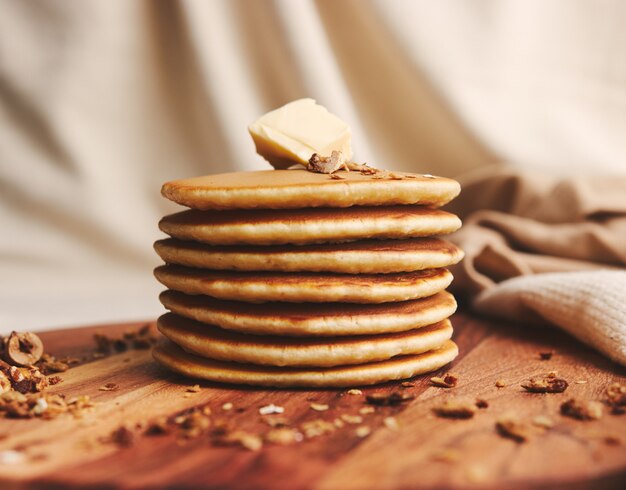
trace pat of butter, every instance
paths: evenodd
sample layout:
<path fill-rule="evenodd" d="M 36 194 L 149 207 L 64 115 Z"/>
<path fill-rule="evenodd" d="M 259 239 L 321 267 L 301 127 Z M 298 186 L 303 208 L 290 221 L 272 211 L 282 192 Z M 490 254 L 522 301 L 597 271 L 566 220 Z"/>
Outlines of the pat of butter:
<path fill-rule="evenodd" d="M 248 129 L 255 143 L 257 152 L 276 168 L 286 168 L 296 163 L 307 164 L 314 152 L 322 156 L 329 156 L 333 150 L 341 151 L 345 159 L 349 162 L 352 156 L 351 141 L 351 131 L 347 124 L 318 104 L 312 99 L 307 98 L 294 101 L 264 115 L 251 125 Z"/>

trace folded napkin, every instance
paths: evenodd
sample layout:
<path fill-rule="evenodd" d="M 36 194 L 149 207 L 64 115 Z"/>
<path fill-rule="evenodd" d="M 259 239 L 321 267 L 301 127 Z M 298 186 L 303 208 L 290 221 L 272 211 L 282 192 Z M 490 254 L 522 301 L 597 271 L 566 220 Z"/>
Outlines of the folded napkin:
<path fill-rule="evenodd" d="M 476 311 L 508 319 L 558 326 L 621 364 L 626 364 L 626 176 L 583 177 L 560 180 L 545 176 L 520 174 L 510 170 L 492 168 L 462 179 L 463 193 L 449 208 L 464 219 L 464 228 L 450 237 L 466 251 L 466 259 L 454 269 L 456 294 L 467 295 Z"/>

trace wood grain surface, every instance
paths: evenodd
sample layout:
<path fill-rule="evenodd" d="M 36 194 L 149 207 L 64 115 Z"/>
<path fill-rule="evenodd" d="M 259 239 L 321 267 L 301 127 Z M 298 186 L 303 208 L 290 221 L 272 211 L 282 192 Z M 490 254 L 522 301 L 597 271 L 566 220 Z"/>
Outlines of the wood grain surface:
<path fill-rule="evenodd" d="M 52 420 L 0 419 L 0 453 L 9 450 L 23 454 L 23 461 L 0 464 L 0 489 L 63 488 L 283 488 L 293 489 L 508 488 L 624 488 L 626 477 L 626 415 L 611 415 L 607 407 L 600 421 L 579 421 L 559 415 L 559 404 L 568 399 L 603 400 L 606 387 L 613 381 L 626 382 L 624 370 L 555 329 L 538 330 L 492 323 L 459 313 L 453 319 L 461 354 L 453 364 L 439 373 L 453 372 L 459 378 L 457 387 L 449 389 L 433 387 L 428 376 L 415 378 L 412 388 L 395 383 L 362 389 L 364 395 L 351 395 L 343 391 L 271 390 L 200 383 L 200 392 L 186 394 L 187 388 L 196 383 L 168 373 L 155 364 L 146 350 L 133 350 L 92 361 L 95 331 L 116 337 L 139 324 L 113 325 L 42 333 L 47 351 L 58 356 L 86 357 L 91 359 L 61 374 L 62 382 L 48 392 L 90 396 L 97 406 L 79 420 L 67 414 Z M 266 444 L 256 452 L 237 446 L 216 446 L 210 433 L 183 441 L 175 431 L 159 436 L 146 436 L 140 428 L 133 429 L 135 436 L 129 448 L 107 441 L 111 433 L 122 424 L 132 427 L 165 416 L 172 418 L 190 408 L 209 405 L 213 425 L 224 424 L 262 436 L 271 429 L 265 419 L 280 417 L 296 428 L 313 419 L 334 420 L 344 414 L 358 415 L 368 393 L 409 393 L 417 398 L 396 406 L 378 407 L 359 424 L 346 423 L 330 433 L 289 445 Z M 547 430 L 532 426 L 530 439 L 523 444 L 499 436 L 494 422 L 505 413 L 512 413 L 526 424 L 539 414 L 549 417 L 555 425 Z M 432 408 L 447 399 L 475 401 L 479 397 L 490 404 L 467 420 L 450 420 L 433 416 Z M 531 394 L 519 387 L 523 380 L 555 370 L 571 384 L 563 394 Z M 260 416 L 257 409 L 271 403 L 284 407 L 284 414 Z M 327 412 L 312 411 L 310 403 L 329 404 Z M 102 392 L 97 388 L 113 381 L 120 389 Z M 367 437 L 358 437 L 356 428 L 365 426 L 372 430 Z M 539 360 L 539 352 L 554 351 L 551 360 Z M 504 380 L 507 386 L 497 389 L 495 380 Z M 233 403 L 233 410 L 222 410 L 224 403 Z"/>

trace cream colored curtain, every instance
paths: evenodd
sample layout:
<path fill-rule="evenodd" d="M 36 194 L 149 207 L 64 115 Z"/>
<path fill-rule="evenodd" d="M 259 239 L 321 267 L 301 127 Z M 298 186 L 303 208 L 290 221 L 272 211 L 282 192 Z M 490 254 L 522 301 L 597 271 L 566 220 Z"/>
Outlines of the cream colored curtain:
<path fill-rule="evenodd" d="M 156 299 L 159 288 L 150 271 L 157 261 L 150 244 L 158 237 L 157 218 L 175 208 L 159 196 L 160 183 L 173 178 L 238 169 L 261 169 L 267 166 L 256 154 L 245 127 L 260 114 L 295 98 L 311 96 L 350 123 L 354 131 L 355 158 L 383 167 L 453 176 L 500 162 L 514 169 L 530 168 L 557 175 L 626 173 L 626 3 L 612 0 L 586 1 L 376 1 L 332 0 L 144 1 L 110 0 L 64 1 L 0 0 L 0 331 L 155 317 L 162 310 Z"/>

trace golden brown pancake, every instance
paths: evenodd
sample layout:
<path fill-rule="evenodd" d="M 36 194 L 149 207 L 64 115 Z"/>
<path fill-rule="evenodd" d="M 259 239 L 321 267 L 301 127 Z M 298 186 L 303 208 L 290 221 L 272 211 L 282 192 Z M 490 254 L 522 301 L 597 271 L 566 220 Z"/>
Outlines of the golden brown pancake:
<path fill-rule="evenodd" d="M 457 306 L 453 296 L 445 291 L 430 297 L 403 302 L 375 304 L 325 303 L 271 303 L 253 304 L 234 301 L 226 301 L 199 295 L 188 295 L 174 291 L 164 291 L 159 298 L 165 308 L 177 314 L 203 323 L 216 325 L 222 328 L 251 334 L 291 336 L 329 336 L 366 335 L 406 331 L 440 322 L 454 313 Z"/>
<path fill-rule="evenodd" d="M 448 287 L 452 280 L 452 274 L 447 269 L 432 269 L 404 273 L 382 274 L 342 274 L 303 272 L 295 273 L 267 272 L 215 271 L 172 265 L 156 267 L 154 272 L 157 279 L 168 288 L 189 294 L 200 294 L 222 299 L 252 302 L 280 301 L 285 302 L 317 302 L 381 303 L 403 301 L 434 295 Z"/>
<path fill-rule="evenodd" d="M 455 342 L 447 341 L 439 348 L 422 354 L 398 356 L 388 360 L 354 365 L 319 368 L 302 368 L 267 366 L 218 361 L 204 358 L 188 353 L 168 340 L 153 348 L 153 356 L 162 365 L 175 372 L 189 377 L 225 383 L 244 384 L 275 387 L 349 387 L 374 384 L 394 380 L 405 379 L 420 374 L 437 370 L 454 359 L 459 352 Z"/>
<path fill-rule="evenodd" d="M 170 236 L 185 240 L 194 240 L 209 244 L 224 245 L 246 244 L 251 245 L 299 244 L 333 242 L 344 242 L 370 238 L 389 239 L 432 236 L 455 232 L 461 225 L 459 218 L 447 212 L 418 206 L 357 207 L 338 209 L 326 208 L 259 210 L 209 211 L 188 210 L 164 217 L 159 224 L 160 229 Z"/>
<path fill-rule="evenodd" d="M 328 175 L 297 169 L 226 173 L 173 181 L 163 185 L 162 193 L 166 198 L 188 207 L 198 209 L 241 209 L 262 208 L 269 209 L 292 208 L 368 206 L 407 204 L 419 204 L 437 207 L 447 203 L 460 193 L 460 185 L 452 179 L 395 172 L 404 178 L 398 180 L 382 179 L 375 175 L 364 175 L 359 172 L 340 172 L 341 180 L 335 180 Z"/>
<path fill-rule="evenodd" d="M 400 355 L 423 353 L 439 347 L 452 336 L 452 327 L 448 319 L 436 324 L 405 332 L 377 335 L 353 336 L 339 336 L 331 338 L 297 338 L 291 337 L 250 335 L 237 333 L 168 313 L 158 319 L 157 326 L 161 333 L 188 352 L 206 358 L 225 361 L 265 365 L 303 367 L 303 366 L 324 367 L 355 364 L 385 360 Z"/>
<path fill-rule="evenodd" d="M 166 263 L 217 270 L 270 271 L 298 272 L 302 271 L 347 273 L 351 274 L 405 272 L 434 268 L 446 267 L 457 263 L 463 258 L 463 252 L 455 245 L 445 240 L 437 238 L 415 238 L 403 240 L 366 240 L 344 243 L 292 246 L 287 245 L 265 246 L 224 246 L 203 244 L 198 242 L 173 239 L 158 240 L 154 246 L 156 251 Z"/>

